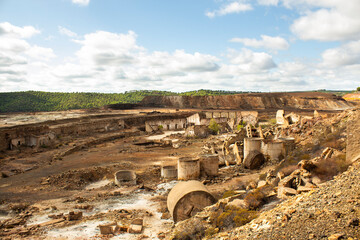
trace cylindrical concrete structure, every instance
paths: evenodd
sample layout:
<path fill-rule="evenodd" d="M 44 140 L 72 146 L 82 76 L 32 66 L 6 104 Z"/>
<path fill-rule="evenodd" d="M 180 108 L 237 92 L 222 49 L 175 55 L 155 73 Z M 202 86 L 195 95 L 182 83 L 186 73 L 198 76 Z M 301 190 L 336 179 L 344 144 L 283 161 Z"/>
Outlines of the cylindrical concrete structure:
<path fill-rule="evenodd" d="M 259 169 L 265 162 L 265 158 L 263 154 L 259 151 L 256 150 L 252 151 L 251 151 L 244 160 L 243 163 L 244 167 L 252 170 L 255 169 Z"/>
<path fill-rule="evenodd" d="M 218 175 L 219 163 L 218 155 L 216 154 L 202 154 L 204 155 L 200 155 L 200 164 L 201 174 L 204 174 L 208 176 L 216 176 Z"/>
<path fill-rule="evenodd" d="M 264 138 L 244 138 L 244 160 L 250 152 L 255 151 L 261 151 L 261 143 L 263 139 Z"/>
<path fill-rule="evenodd" d="M 211 205 L 216 203 L 216 199 L 212 196 L 208 190 L 201 182 L 197 181 L 189 181 L 185 182 L 181 182 L 174 186 L 168 195 L 167 202 L 167 206 L 169 211 L 173 218 L 174 222 L 182 221 L 189 218 L 194 215 L 198 212 L 203 210 L 204 207 Z"/>
<path fill-rule="evenodd" d="M 291 137 L 286 137 L 288 138 L 278 138 L 278 140 L 283 142 L 284 148 L 283 152 L 284 156 L 287 156 L 293 149 L 294 151 L 295 145 L 295 139 Z"/>
<path fill-rule="evenodd" d="M 120 170 L 114 174 L 115 176 L 115 184 L 118 186 L 127 186 L 136 185 L 136 175 L 134 171 L 128 170 Z"/>
<path fill-rule="evenodd" d="M 199 178 L 200 174 L 200 163 L 199 158 L 187 157 L 182 157 L 178 159 L 178 180 L 195 180 Z"/>
<path fill-rule="evenodd" d="M 283 154 L 284 150 L 284 146 L 282 141 L 263 141 L 261 147 L 261 152 L 268 158 L 272 161 L 273 160 L 279 160 L 284 156 Z"/>
<path fill-rule="evenodd" d="M 162 166 L 161 171 L 161 177 L 165 179 L 176 179 L 177 177 L 177 170 L 175 166 Z"/>

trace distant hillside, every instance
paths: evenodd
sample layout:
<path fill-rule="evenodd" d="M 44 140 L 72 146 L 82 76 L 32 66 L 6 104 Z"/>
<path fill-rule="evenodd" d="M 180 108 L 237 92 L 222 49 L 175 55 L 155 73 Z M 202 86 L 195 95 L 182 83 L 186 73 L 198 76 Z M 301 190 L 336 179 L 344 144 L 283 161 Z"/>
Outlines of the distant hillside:
<path fill-rule="evenodd" d="M 48 111 L 56 111 L 74 109 L 80 109 L 97 108 L 106 105 L 124 103 L 140 103 L 145 96 L 161 96 L 176 95 L 197 96 L 220 95 L 224 95 L 240 93 L 241 92 L 227 91 L 220 91 L 202 90 L 179 93 L 164 91 L 145 90 L 141 91 L 130 91 L 123 93 L 115 93 L 111 94 L 103 93 L 71 93 L 49 92 L 32 91 L 18 92 L 0 93 L 0 113 L 11 112 L 25 112 Z"/>

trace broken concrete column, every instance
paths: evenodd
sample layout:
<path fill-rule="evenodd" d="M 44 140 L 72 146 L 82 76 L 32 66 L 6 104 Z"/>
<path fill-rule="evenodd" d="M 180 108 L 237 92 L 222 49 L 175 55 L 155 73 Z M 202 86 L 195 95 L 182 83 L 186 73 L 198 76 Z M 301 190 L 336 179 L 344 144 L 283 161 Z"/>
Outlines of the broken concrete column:
<path fill-rule="evenodd" d="M 280 125 L 283 125 L 285 122 L 284 114 L 285 114 L 284 110 L 278 110 L 276 114 L 276 123 Z"/>
<path fill-rule="evenodd" d="M 282 141 L 265 141 L 265 140 L 261 142 L 261 152 L 271 161 L 275 161 L 283 159 L 284 146 Z"/>
<path fill-rule="evenodd" d="M 255 151 L 261 151 L 261 143 L 263 139 L 261 138 L 244 138 L 244 160 L 250 152 Z"/>
<path fill-rule="evenodd" d="M 106 225 L 101 225 L 97 226 L 100 228 L 100 233 L 104 235 L 113 234 L 115 234 L 117 232 L 119 228 L 116 222 L 112 222 L 114 223 L 104 224 Z"/>
<path fill-rule="evenodd" d="M 128 170 L 121 170 L 115 173 L 115 184 L 118 186 L 129 186 L 136 185 L 136 175 L 134 171 Z"/>
<path fill-rule="evenodd" d="M 177 170 L 175 166 L 162 166 L 161 171 L 161 177 L 165 179 L 176 179 L 177 177 Z"/>
<path fill-rule="evenodd" d="M 173 218 L 174 222 L 182 221 L 189 218 L 194 215 L 198 212 L 202 211 L 205 207 L 216 203 L 216 200 L 208 190 L 201 182 L 197 181 L 189 181 L 185 182 L 180 182 L 172 188 L 168 195 L 167 202 L 167 206 L 169 211 Z"/>
<path fill-rule="evenodd" d="M 200 176 L 200 163 L 199 158 L 187 157 L 182 157 L 178 159 L 178 180 L 194 180 L 199 178 Z"/>
<path fill-rule="evenodd" d="M 219 163 L 217 154 L 202 154 L 204 155 L 200 155 L 200 164 L 201 174 L 205 174 L 207 176 L 216 176 L 218 175 Z"/>
<path fill-rule="evenodd" d="M 264 155 L 260 152 L 255 150 L 256 151 L 251 151 L 244 160 L 243 163 L 245 168 L 252 169 L 258 169 L 265 163 L 265 159 Z"/>
<path fill-rule="evenodd" d="M 130 233 L 133 233 L 138 234 L 142 232 L 143 228 L 143 219 L 136 219 L 132 221 L 128 229 L 129 234 Z"/>

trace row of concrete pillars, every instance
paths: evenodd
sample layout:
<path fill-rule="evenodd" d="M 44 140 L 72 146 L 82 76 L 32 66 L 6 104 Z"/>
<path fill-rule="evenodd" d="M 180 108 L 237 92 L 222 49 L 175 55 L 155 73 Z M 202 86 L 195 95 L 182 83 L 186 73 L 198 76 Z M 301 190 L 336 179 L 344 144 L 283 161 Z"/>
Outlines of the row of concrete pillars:
<path fill-rule="evenodd" d="M 289 151 L 293 150 L 294 146 L 294 141 L 296 141 L 292 138 L 280 138 L 276 140 L 266 140 L 262 138 L 245 138 L 244 141 L 244 160 L 251 152 L 255 151 L 259 151 L 260 152 L 271 160 L 279 160 L 283 157 L 287 155 Z"/>
<path fill-rule="evenodd" d="M 177 166 L 163 166 L 161 172 L 161 177 L 165 179 L 170 179 L 187 180 L 191 180 L 198 179 L 201 175 L 210 176 L 218 176 L 219 162 L 217 154 L 205 154 L 198 157 L 183 157 L 179 158 Z"/>

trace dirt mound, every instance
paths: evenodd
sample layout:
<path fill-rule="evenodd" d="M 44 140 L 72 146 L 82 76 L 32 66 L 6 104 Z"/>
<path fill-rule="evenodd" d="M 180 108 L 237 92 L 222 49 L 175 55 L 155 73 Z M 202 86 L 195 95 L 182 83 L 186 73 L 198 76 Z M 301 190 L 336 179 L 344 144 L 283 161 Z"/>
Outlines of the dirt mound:
<path fill-rule="evenodd" d="M 349 101 L 360 102 L 360 93 L 356 92 L 357 93 L 350 93 L 343 96 L 343 98 L 347 101 Z"/>
<path fill-rule="evenodd" d="M 111 175 L 109 168 L 99 167 L 96 167 L 88 169 L 70 170 L 57 175 L 54 175 L 44 180 L 46 181 L 51 185 L 57 186 L 62 188 L 66 190 L 76 190 L 81 189 L 88 184 L 94 182 L 98 181 L 108 176 L 110 177 Z"/>
<path fill-rule="evenodd" d="M 297 92 L 293 93 L 252 93 L 232 95 L 210 96 L 146 96 L 141 103 L 142 106 L 149 107 L 160 107 L 183 108 L 212 109 L 240 109 L 245 110 L 256 109 L 260 110 L 262 109 L 266 110 L 283 109 L 309 109 L 332 110 L 340 110 L 347 109 L 353 106 L 353 104 L 346 101 L 342 98 L 333 94 L 316 92 Z"/>

